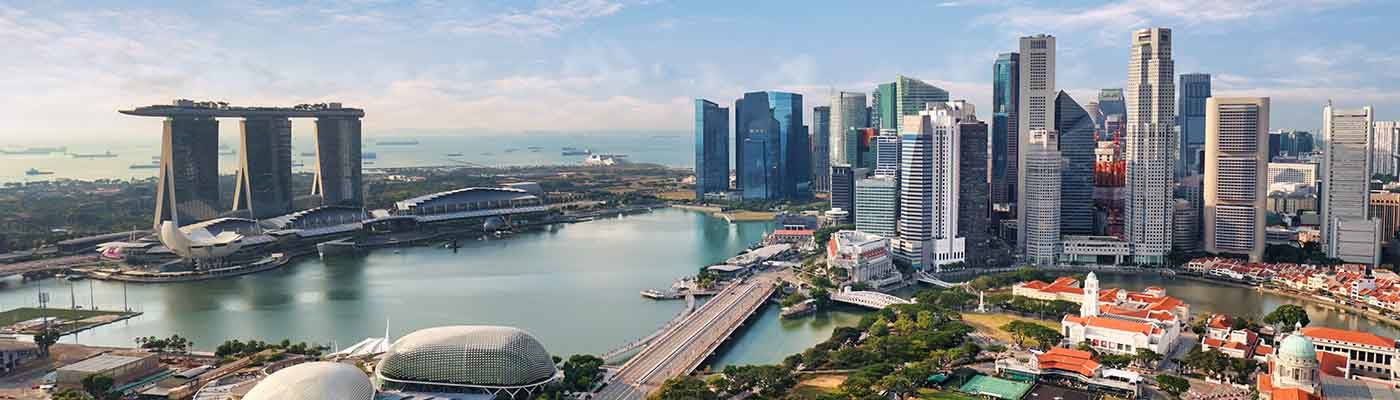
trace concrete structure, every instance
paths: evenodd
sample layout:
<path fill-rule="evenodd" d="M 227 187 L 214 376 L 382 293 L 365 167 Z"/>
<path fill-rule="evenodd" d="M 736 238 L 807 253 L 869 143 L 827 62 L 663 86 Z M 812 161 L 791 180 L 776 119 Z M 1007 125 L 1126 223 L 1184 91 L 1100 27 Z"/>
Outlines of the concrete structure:
<path fill-rule="evenodd" d="M 1269 373 L 1261 373 L 1256 377 L 1259 398 L 1263 400 L 1306 400 L 1323 399 L 1321 370 L 1317 350 L 1313 343 L 1301 335 L 1294 334 L 1282 339 L 1275 355 L 1269 358 Z"/>
<path fill-rule="evenodd" d="M 118 352 L 101 354 L 57 369 L 55 384 L 63 388 L 83 389 L 82 383 L 83 379 L 93 375 L 104 375 L 113 378 L 113 387 L 119 387 L 156 373 L 160 371 L 160 364 L 158 355 L 149 353 L 137 352 Z"/>
<path fill-rule="evenodd" d="M 900 212 L 896 255 L 917 268 L 931 267 L 940 271 L 943 265 L 963 262 L 965 258 L 965 239 L 958 236 L 959 174 L 959 140 L 962 121 L 976 116 L 972 105 L 961 100 L 939 104 L 930 104 L 928 109 L 915 116 L 906 116 L 901 133 L 902 157 L 900 171 Z"/>
<path fill-rule="evenodd" d="M 1248 255 L 1251 262 L 1261 262 L 1265 247 L 1265 217 L 1268 188 L 1262 178 L 1268 166 L 1267 146 L 1269 117 L 1269 98 L 1211 97 L 1206 101 L 1205 170 L 1203 230 L 1204 250 L 1210 253 L 1226 253 Z"/>
<path fill-rule="evenodd" d="M 363 371 L 351 364 L 320 361 L 303 363 L 284 368 L 273 373 L 259 382 L 243 396 L 241 400 L 371 400 L 375 398 L 375 391 L 370 379 Z"/>
<path fill-rule="evenodd" d="M 840 221 L 841 224 L 852 224 L 857 213 L 855 209 L 855 184 L 858 179 L 864 178 L 866 170 L 841 164 L 833 164 L 831 168 L 831 188 L 829 201 L 832 209 L 840 209 L 847 212 L 846 218 Z"/>
<path fill-rule="evenodd" d="M 1082 291 L 1080 316 L 1066 315 L 1062 321 L 1062 333 L 1069 342 L 1075 344 L 1084 343 L 1101 352 L 1133 355 L 1140 349 L 1147 349 L 1162 355 L 1170 354 L 1180 334 L 1180 321 L 1185 319 L 1176 314 L 1173 304 L 1180 301 L 1166 297 L 1159 287 L 1144 293 L 1144 298 L 1153 298 L 1153 303 L 1141 309 L 1127 309 L 1122 306 L 1110 305 L 1104 310 L 1100 310 L 1102 300 L 1096 276 L 1091 272 L 1086 278 Z"/>
<path fill-rule="evenodd" d="M 830 129 L 829 140 L 830 162 L 834 165 L 859 165 L 858 134 L 858 129 L 867 127 L 868 118 L 866 96 L 862 92 L 843 92 L 832 93 L 830 111 Z"/>
<path fill-rule="evenodd" d="M 526 332 L 515 328 L 495 326 L 446 326 L 415 331 L 397 340 L 381 358 L 375 370 L 375 382 L 381 390 L 411 393 L 459 393 L 519 398 L 539 393 L 547 385 L 563 377 L 543 345 Z"/>
<path fill-rule="evenodd" d="M 31 360 L 37 359 L 41 356 L 37 345 L 33 343 L 14 340 L 0 340 L 0 372 L 9 372 L 14 370 L 23 364 Z"/>
<path fill-rule="evenodd" d="M 1053 129 L 1056 133 L 1058 145 L 1063 161 L 1061 172 L 1061 206 L 1060 229 L 1062 235 L 1090 235 L 1094 233 L 1094 175 L 1096 161 L 1095 151 L 1097 147 L 1094 122 L 1086 111 L 1066 92 L 1060 90 L 1055 99 L 1056 118 Z"/>
<path fill-rule="evenodd" d="M 1326 236 L 1325 240 L 1330 251 L 1335 252 L 1335 257 L 1350 263 L 1356 263 L 1374 265 L 1380 263 L 1380 242 L 1384 239 L 1381 235 L 1380 219 L 1342 219 L 1335 220 L 1331 227 L 1330 236 Z"/>
<path fill-rule="evenodd" d="M 1191 252 L 1199 250 L 1202 237 L 1201 225 L 1196 223 L 1200 218 L 1200 209 L 1192 206 L 1189 200 L 1178 198 L 1174 200 L 1173 213 L 1173 221 L 1177 221 L 1173 225 L 1173 249 L 1177 251 Z"/>
<path fill-rule="evenodd" d="M 1061 233 L 1062 159 L 1055 133 L 1044 129 L 1037 129 L 1031 132 L 1030 140 L 1022 147 L 1023 163 L 1022 180 L 1025 184 L 1025 189 L 1022 193 L 1020 204 L 1024 221 L 1019 229 L 1026 260 L 1032 265 L 1042 267 L 1055 266 L 1057 258 L 1057 249 Z"/>
<path fill-rule="evenodd" d="M 834 233 L 826 246 L 828 268 L 845 270 L 849 284 L 864 283 L 877 288 L 901 282 L 903 278 L 893 264 L 893 258 L 890 253 L 890 242 L 888 238 L 859 231 L 839 231 Z"/>
<path fill-rule="evenodd" d="M 1379 237 L 1382 242 L 1389 242 L 1396 236 L 1397 230 L 1400 230 L 1400 193 L 1377 191 L 1372 191 L 1370 195 L 1370 211 L 1369 215 L 1374 219 L 1378 220 L 1380 226 Z"/>
<path fill-rule="evenodd" d="M 1276 162 L 1270 162 L 1268 165 L 1268 182 L 1269 188 L 1278 183 L 1295 183 L 1308 185 L 1310 186 L 1317 185 L 1317 165 L 1312 163 Z"/>
<path fill-rule="evenodd" d="M 894 99 L 895 113 L 895 130 L 901 134 L 909 130 L 903 124 L 908 116 L 916 116 L 926 109 L 927 105 L 931 103 L 943 103 L 950 100 L 949 93 L 945 90 L 917 79 L 899 75 L 896 80 L 895 85 L 896 95 Z"/>
<path fill-rule="evenodd" d="M 965 258 L 968 265 L 979 266 L 984 265 L 986 251 L 990 248 L 992 239 L 989 233 L 991 219 L 989 191 L 987 150 L 988 128 L 985 122 L 980 121 L 970 112 L 964 115 L 959 127 L 958 149 L 957 202 L 957 236 L 965 238 Z"/>
<path fill-rule="evenodd" d="M 1364 245 L 1368 241 L 1375 243 L 1376 232 L 1365 233 L 1365 227 L 1368 223 L 1369 187 L 1371 172 L 1373 113 L 1370 107 L 1347 110 L 1334 108 L 1330 103 L 1323 110 L 1323 153 L 1320 206 L 1321 226 L 1328 256 L 1341 259 L 1348 262 L 1367 263 L 1374 262 L 1375 251 L 1368 251 Z"/>
<path fill-rule="evenodd" d="M 1180 81 L 1178 102 L 1179 150 L 1176 175 L 1178 178 L 1190 175 L 1204 173 L 1206 133 L 1207 98 L 1211 98 L 1211 75 L 1204 73 L 1186 73 L 1179 76 Z"/>
<path fill-rule="evenodd" d="M 729 190 L 729 133 L 728 129 L 729 110 L 705 99 L 695 99 L 695 106 L 695 192 L 697 201 L 703 201 L 706 193 L 721 193 Z"/>
<path fill-rule="evenodd" d="M 1135 261 L 1140 264 L 1163 264 L 1171 247 L 1172 232 L 1171 228 L 1173 160 L 1177 152 L 1173 131 L 1175 125 L 1174 62 L 1172 58 L 1171 30 L 1164 28 L 1139 29 L 1133 33 L 1127 90 L 1125 96 L 1127 108 L 1125 161 L 1127 166 L 1127 182 L 1129 197 L 1125 210 L 1128 240 L 1132 243 Z"/>
<path fill-rule="evenodd" d="M 899 206 L 899 191 L 898 182 L 894 176 L 881 176 L 877 175 L 870 178 L 856 180 L 854 195 L 854 217 L 855 227 L 859 231 L 873 234 L 888 238 L 896 238 Z"/>
<path fill-rule="evenodd" d="M 1373 129 L 1372 162 L 1372 171 L 1377 174 L 1400 175 L 1400 137 L 1400 125 L 1397 125 L 1397 121 L 1375 121 Z"/>
<path fill-rule="evenodd" d="M 361 121 L 357 115 L 327 115 L 316 120 L 317 154 L 312 194 L 321 196 L 323 205 L 362 206 L 363 202 Z"/>
<path fill-rule="evenodd" d="M 285 214 L 292 211 L 294 197 L 292 187 L 291 120 L 285 117 L 250 117 L 241 121 L 241 147 L 239 167 L 235 180 L 234 210 L 246 210 L 250 218 L 258 219 Z"/>
<path fill-rule="evenodd" d="M 1129 243 L 1120 238 L 1113 236 L 1062 236 L 1060 243 L 1060 262 L 1069 264 L 1114 265 L 1120 264 L 1129 259 L 1131 255 Z"/>
<path fill-rule="evenodd" d="M 1019 160 L 1018 156 L 1019 136 L 1017 125 L 1019 118 L 1017 111 L 1020 94 L 1020 53 L 1001 53 L 993 65 L 993 99 L 991 145 L 991 172 L 990 181 L 994 183 L 991 190 L 992 202 L 1009 209 L 1011 204 L 1016 202 L 1017 177 L 1019 172 Z"/>
<path fill-rule="evenodd" d="M 829 193 L 831 189 L 831 149 L 830 144 L 831 136 L 831 108 L 827 106 L 813 107 L 812 116 L 812 145 L 813 149 L 812 162 L 813 192 Z"/>
<path fill-rule="evenodd" d="M 1018 232 L 1017 246 L 1024 246 L 1027 240 L 1025 227 L 1027 223 L 1025 207 L 1021 198 L 1027 195 L 1026 178 L 1028 146 L 1032 130 L 1055 130 L 1056 62 L 1056 39 L 1052 36 L 1042 34 L 1019 38 L 1020 57 L 1018 83 L 1017 128 L 1018 156 L 1017 195 L 1018 226 L 1022 227 Z"/>
<path fill-rule="evenodd" d="M 889 294 L 875 291 L 856 291 L 851 289 L 851 287 L 845 287 L 841 291 L 831 294 L 830 300 L 855 305 L 877 310 L 881 310 L 894 305 L 907 304 L 912 304 L 913 301 Z"/>
<path fill-rule="evenodd" d="M 1395 339 L 1364 332 L 1322 327 L 1304 327 L 1299 332 L 1314 343 L 1317 350 L 1341 355 L 1347 359 L 1347 377 L 1372 381 L 1393 385 L 1400 382 L 1400 348 L 1397 348 Z"/>

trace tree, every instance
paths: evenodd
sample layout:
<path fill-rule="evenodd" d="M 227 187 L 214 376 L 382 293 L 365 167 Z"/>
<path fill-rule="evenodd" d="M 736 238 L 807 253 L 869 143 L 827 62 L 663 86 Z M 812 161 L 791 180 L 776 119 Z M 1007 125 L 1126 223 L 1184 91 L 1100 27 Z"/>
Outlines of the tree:
<path fill-rule="evenodd" d="M 1162 390 L 1170 395 L 1174 398 L 1178 398 L 1190 388 L 1190 383 L 1186 379 L 1172 375 L 1161 374 L 1156 376 L 1157 386 Z"/>
<path fill-rule="evenodd" d="M 1146 348 L 1139 348 L 1134 356 L 1134 362 L 1146 368 L 1151 368 L 1157 362 L 1163 359 L 1162 355 Z"/>
<path fill-rule="evenodd" d="M 1300 306 L 1290 304 L 1286 304 L 1280 306 L 1265 316 L 1264 322 L 1279 328 L 1282 332 L 1291 330 L 1296 326 L 1306 326 L 1310 323 L 1310 319 L 1305 310 Z"/>
<path fill-rule="evenodd" d="M 93 374 L 84 378 L 81 383 L 84 391 L 95 399 L 103 400 L 113 398 L 110 392 L 114 385 L 114 381 L 112 377 L 104 374 Z"/>
<path fill-rule="evenodd" d="M 54 394 L 51 398 L 53 400 L 90 400 L 92 397 L 83 392 L 72 389 L 65 389 Z"/>
<path fill-rule="evenodd" d="M 572 355 L 568 360 L 564 362 L 562 369 L 565 375 L 563 383 L 566 389 L 572 391 L 584 391 L 588 390 L 596 383 L 602 367 L 604 360 L 595 356 L 584 354 Z"/>
<path fill-rule="evenodd" d="M 39 348 L 40 354 L 47 356 L 49 353 L 49 348 L 54 344 L 56 344 L 61 336 L 61 333 L 56 330 L 48 329 L 40 332 L 34 335 L 34 342 Z"/>
<path fill-rule="evenodd" d="M 707 384 L 698 378 L 691 376 L 685 376 L 668 379 L 664 382 L 657 392 L 650 397 L 651 400 L 718 400 L 717 394 L 710 390 Z"/>

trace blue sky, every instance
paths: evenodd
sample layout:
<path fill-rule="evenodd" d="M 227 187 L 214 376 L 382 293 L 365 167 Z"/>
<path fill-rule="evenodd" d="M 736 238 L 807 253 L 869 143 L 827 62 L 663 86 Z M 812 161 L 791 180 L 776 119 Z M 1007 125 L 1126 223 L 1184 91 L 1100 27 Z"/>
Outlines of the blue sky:
<path fill-rule="evenodd" d="M 7 1 L 0 7 L 0 142 L 55 142 L 148 136 L 155 121 L 118 115 L 114 110 L 181 97 L 224 100 L 237 104 L 290 104 L 336 100 L 367 109 L 365 128 L 368 134 L 505 134 L 538 131 L 689 131 L 693 99 L 702 96 L 726 105 L 748 90 L 787 90 L 806 94 L 807 107 L 825 104 L 830 90 L 869 90 L 902 73 L 934 83 L 988 111 L 991 65 L 998 52 L 1015 50 L 1017 36 L 1041 32 L 1058 36 L 1058 85 L 1086 104 L 1100 87 L 1121 87 L 1126 79 L 1129 32 L 1138 27 L 1163 26 L 1174 28 L 1177 71 L 1214 73 L 1216 94 L 1271 96 L 1273 128 L 1316 129 L 1327 98 L 1344 107 L 1374 105 L 1380 119 L 1400 119 L 1400 30 L 1393 21 L 1400 15 L 1400 2 L 1376 0 L 1123 0 L 1115 2 L 983 0 L 913 1 L 680 1 L 646 0 L 437 1 L 404 2 L 348 0 L 302 3 L 236 0 L 208 3 L 144 1 L 111 2 Z"/>

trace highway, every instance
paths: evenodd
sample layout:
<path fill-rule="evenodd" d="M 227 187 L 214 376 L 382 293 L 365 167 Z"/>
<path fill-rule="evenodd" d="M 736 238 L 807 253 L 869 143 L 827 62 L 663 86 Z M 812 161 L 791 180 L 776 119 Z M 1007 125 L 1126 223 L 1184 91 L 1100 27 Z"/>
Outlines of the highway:
<path fill-rule="evenodd" d="M 593 398 L 604 400 L 640 400 L 657 390 L 666 379 L 688 374 L 696 368 L 723 343 L 754 313 L 760 308 L 775 291 L 780 274 L 776 272 L 763 272 L 727 287 L 681 322 L 673 326 L 621 367 L 612 377 L 608 385 Z"/>
<path fill-rule="evenodd" d="M 0 277 L 5 277 L 38 271 L 49 270 L 59 270 L 94 263 L 100 260 L 99 256 L 95 255 L 78 255 L 44 259 L 8 264 L 0 264 Z"/>

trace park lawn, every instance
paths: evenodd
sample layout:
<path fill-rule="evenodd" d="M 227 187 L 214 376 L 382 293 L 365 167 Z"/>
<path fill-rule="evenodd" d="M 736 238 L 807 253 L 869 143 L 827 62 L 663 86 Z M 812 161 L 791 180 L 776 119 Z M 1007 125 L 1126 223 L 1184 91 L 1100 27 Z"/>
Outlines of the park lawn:
<path fill-rule="evenodd" d="M 985 314 L 968 312 L 962 314 L 962 320 L 969 325 L 973 327 L 980 333 L 1008 343 L 1015 343 L 1014 339 L 1011 334 L 999 328 L 1012 321 L 1021 321 L 1033 323 L 1051 328 L 1058 331 L 1060 326 L 1048 321 L 1005 314 Z M 1026 339 L 1026 345 L 1032 345 L 1036 342 L 1032 339 Z"/>
<path fill-rule="evenodd" d="M 919 389 L 917 398 L 928 400 L 978 400 L 977 397 L 953 391 L 944 391 L 924 388 L 926 389 Z"/>
<path fill-rule="evenodd" d="M 789 392 L 790 397 L 798 399 L 816 399 L 825 394 L 829 394 L 837 392 L 840 385 L 848 377 L 844 375 L 820 375 L 802 381 Z"/>
<path fill-rule="evenodd" d="M 0 312 L 0 324 L 6 325 L 35 319 L 43 317 L 55 317 L 61 319 L 73 321 L 94 317 L 103 316 L 118 316 L 128 314 L 120 311 L 94 310 L 77 310 L 62 308 L 47 308 L 43 309 L 32 307 L 23 307 Z"/>
<path fill-rule="evenodd" d="M 668 191 L 664 192 L 660 192 L 655 195 L 662 200 L 675 201 L 688 201 L 695 200 L 695 192 L 691 191 Z"/>
<path fill-rule="evenodd" d="M 770 221 L 776 216 L 777 212 L 751 211 L 733 211 L 725 213 L 731 220 L 736 222 L 753 221 Z"/>

